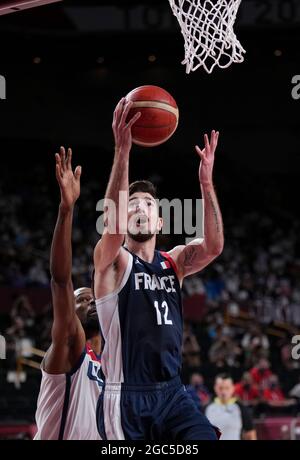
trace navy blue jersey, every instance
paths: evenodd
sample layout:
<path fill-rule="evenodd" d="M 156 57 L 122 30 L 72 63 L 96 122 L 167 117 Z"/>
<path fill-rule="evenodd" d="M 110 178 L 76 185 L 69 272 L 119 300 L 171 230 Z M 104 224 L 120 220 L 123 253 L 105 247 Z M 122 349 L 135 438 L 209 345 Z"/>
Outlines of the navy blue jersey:
<path fill-rule="evenodd" d="M 181 290 L 174 264 L 168 255 L 156 250 L 152 263 L 146 262 L 128 251 L 129 257 L 128 265 L 120 286 L 118 290 L 96 301 L 98 315 L 105 344 L 102 355 L 102 369 L 107 382 L 114 383 L 143 384 L 166 381 L 178 376 L 181 368 L 181 353 L 183 328 Z"/>

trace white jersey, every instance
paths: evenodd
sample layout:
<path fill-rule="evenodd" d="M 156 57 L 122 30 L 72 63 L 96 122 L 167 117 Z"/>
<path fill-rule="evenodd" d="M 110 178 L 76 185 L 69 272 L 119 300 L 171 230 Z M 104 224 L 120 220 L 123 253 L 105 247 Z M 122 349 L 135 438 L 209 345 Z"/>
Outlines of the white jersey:
<path fill-rule="evenodd" d="M 100 363 L 96 356 L 88 345 L 82 355 L 77 366 L 71 372 L 64 374 L 48 374 L 42 369 L 42 377 L 36 412 L 37 433 L 33 439 L 37 440 L 101 440 L 97 430 L 96 417 L 96 407 L 103 383 L 100 377 Z"/>

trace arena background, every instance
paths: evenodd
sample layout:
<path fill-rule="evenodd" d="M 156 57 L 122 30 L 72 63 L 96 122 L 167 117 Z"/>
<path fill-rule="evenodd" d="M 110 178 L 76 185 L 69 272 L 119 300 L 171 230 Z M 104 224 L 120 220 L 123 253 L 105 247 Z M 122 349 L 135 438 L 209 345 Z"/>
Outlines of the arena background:
<path fill-rule="evenodd" d="M 244 63 L 208 75 L 201 69 L 187 76 L 180 62 L 183 58 L 183 40 L 167 1 L 93 1 L 76 0 L 41 7 L 0 17 L 0 74 L 6 78 L 6 99 L 0 100 L 0 192 L 1 219 L 0 224 L 0 332 L 7 341 L 6 360 L 0 361 L 0 438 L 31 438 L 34 428 L 34 416 L 41 372 L 33 367 L 31 361 L 40 362 L 31 347 L 44 350 L 49 346 L 51 322 L 51 299 L 49 287 L 49 249 L 56 218 L 59 196 L 54 173 L 54 155 L 60 145 L 71 146 L 75 163 L 83 166 L 81 197 L 76 207 L 73 236 L 74 283 L 76 287 L 89 284 L 92 267 L 92 251 L 98 236 L 95 229 L 97 217 L 96 202 L 104 196 L 113 156 L 112 114 L 117 101 L 132 89 L 143 84 L 154 84 L 167 89 L 176 99 L 180 112 L 180 124 L 175 134 L 167 143 L 152 149 L 133 147 L 130 168 L 130 179 L 149 178 L 156 183 L 161 198 L 199 198 L 198 160 L 192 146 L 202 142 L 204 132 L 217 128 L 221 134 L 216 159 L 214 180 L 224 220 L 225 246 L 223 254 L 208 268 L 198 275 L 187 279 L 184 285 L 185 326 L 183 380 L 187 385 L 193 371 L 203 375 L 203 406 L 213 393 L 213 376 L 226 369 L 238 383 L 246 371 L 255 368 L 262 357 L 269 361 L 272 372 L 277 375 L 284 396 L 276 407 L 265 397 L 264 388 L 260 388 L 260 402 L 252 407 L 259 439 L 295 439 L 299 436 L 300 360 L 292 358 L 292 337 L 300 332 L 299 183 L 300 153 L 300 100 L 292 98 L 292 78 L 300 73 L 300 5 L 297 0 L 243 1 L 235 30 L 247 52 Z M 169 249 L 185 237 L 160 237 L 160 247 Z"/>

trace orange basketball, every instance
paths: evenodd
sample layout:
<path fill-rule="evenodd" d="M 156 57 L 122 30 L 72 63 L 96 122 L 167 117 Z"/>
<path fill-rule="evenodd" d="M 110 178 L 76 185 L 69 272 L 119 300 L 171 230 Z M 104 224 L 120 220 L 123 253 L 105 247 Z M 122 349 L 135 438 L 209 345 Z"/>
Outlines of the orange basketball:
<path fill-rule="evenodd" d="M 141 116 L 132 127 L 132 137 L 134 143 L 146 147 L 151 147 L 159 145 L 165 142 L 172 136 L 176 129 L 178 124 L 179 113 L 177 105 L 173 97 L 165 90 L 157 86 L 150 85 L 146 85 L 134 89 L 126 96 L 126 100 L 133 100 L 133 106 L 128 115 L 127 122 L 136 112 L 141 112 Z"/>

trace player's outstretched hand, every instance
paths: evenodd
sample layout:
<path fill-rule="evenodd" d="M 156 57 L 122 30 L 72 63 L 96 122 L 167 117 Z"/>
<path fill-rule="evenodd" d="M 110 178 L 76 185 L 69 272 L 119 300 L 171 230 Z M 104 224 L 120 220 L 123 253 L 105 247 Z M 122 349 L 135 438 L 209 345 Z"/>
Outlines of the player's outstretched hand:
<path fill-rule="evenodd" d="M 81 166 L 77 166 L 73 174 L 71 161 L 72 159 L 72 151 L 69 147 L 66 154 L 64 147 L 60 147 L 60 152 L 55 154 L 56 162 L 56 177 L 60 188 L 61 196 L 61 204 L 65 209 L 69 209 L 73 207 L 76 201 L 80 195 L 80 186 Z"/>
<path fill-rule="evenodd" d="M 195 146 L 195 150 L 201 159 L 199 170 L 199 180 L 203 185 L 208 184 L 212 184 L 212 178 L 214 162 L 214 156 L 216 148 L 218 143 L 219 133 L 218 131 L 212 130 L 211 135 L 210 142 L 207 134 L 204 135 L 204 141 L 205 147 L 201 150 L 199 146 Z"/>
<path fill-rule="evenodd" d="M 131 129 L 133 125 L 137 120 L 142 113 L 138 112 L 127 122 L 126 122 L 128 114 L 132 106 L 132 101 L 128 101 L 124 98 L 122 98 L 117 105 L 114 112 L 113 119 L 112 127 L 114 135 L 116 153 L 126 154 L 128 155 L 130 151 L 132 144 L 132 140 Z"/>

